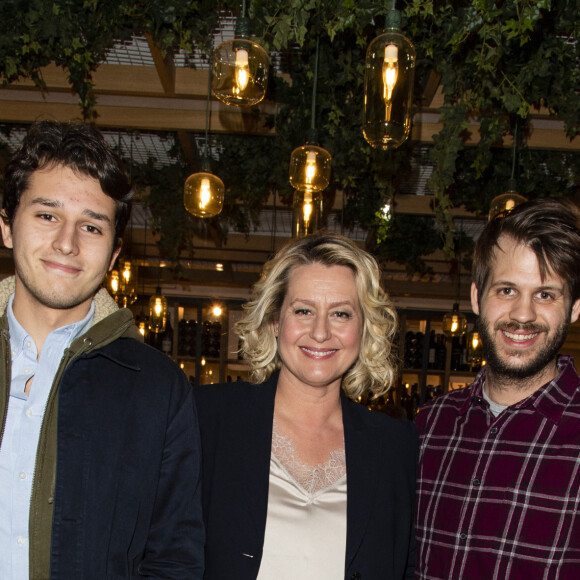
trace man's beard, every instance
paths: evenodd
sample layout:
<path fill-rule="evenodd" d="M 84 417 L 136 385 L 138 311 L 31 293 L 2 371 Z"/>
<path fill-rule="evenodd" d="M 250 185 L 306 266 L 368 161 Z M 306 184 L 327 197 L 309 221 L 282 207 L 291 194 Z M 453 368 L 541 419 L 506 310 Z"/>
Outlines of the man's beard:
<path fill-rule="evenodd" d="M 478 330 L 481 340 L 486 364 L 496 377 L 502 377 L 511 381 L 523 380 L 537 375 L 555 359 L 565 341 L 568 332 L 569 324 L 564 323 L 558 327 L 555 333 L 532 357 L 527 360 L 523 357 L 502 355 L 498 352 L 496 341 L 489 329 L 490 325 L 485 317 L 480 316 L 477 323 Z M 493 330 L 498 331 L 504 330 L 510 332 L 523 331 L 528 334 L 548 331 L 548 327 L 532 323 L 522 324 L 515 322 L 504 323 L 498 323 Z M 521 364 L 516 364 L 518 359 Z"/>

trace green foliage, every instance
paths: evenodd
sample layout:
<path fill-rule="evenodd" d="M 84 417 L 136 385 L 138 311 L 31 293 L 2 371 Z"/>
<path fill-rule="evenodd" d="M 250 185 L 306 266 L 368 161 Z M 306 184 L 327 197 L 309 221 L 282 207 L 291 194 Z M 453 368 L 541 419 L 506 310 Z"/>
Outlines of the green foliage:
<path fill-rule="evenodd" d="M 424 257 L 442 248 L 442 241 L 433 218 L 421 216 L 400 215 L 395 213 L 387 223 L 378 213 L 377 217 L 378 233 L 382 241 L 376 249 L 376 253 L 379 258 L 398 262 L 406 265 L 407 273 L 412 274 L 416 272 L 424 275 L 433 273 L 425 264 Z"/>

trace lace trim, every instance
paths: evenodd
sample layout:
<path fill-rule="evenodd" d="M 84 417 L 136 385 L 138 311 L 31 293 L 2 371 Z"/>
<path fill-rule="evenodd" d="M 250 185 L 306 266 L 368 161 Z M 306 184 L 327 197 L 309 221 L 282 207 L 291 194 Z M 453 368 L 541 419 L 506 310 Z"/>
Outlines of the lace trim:
<path fill-rule="evenodd" d="M 326 463 L 313 466 L 301 461 L 297 455 L 293 441 L 289 438 L 279 433 L 274 418 L 272 441 L 272 452 L 291 477 L 310 495 L 332 486 L 346 476 L 346 458 L 344 449 L 332 450 Z"/>

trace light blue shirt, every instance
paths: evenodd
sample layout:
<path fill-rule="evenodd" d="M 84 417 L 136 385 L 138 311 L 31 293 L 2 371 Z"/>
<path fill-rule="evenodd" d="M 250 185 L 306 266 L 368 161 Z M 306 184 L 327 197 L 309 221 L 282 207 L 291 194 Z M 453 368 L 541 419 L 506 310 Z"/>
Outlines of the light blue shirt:
<path fill-rule="evenodd" d="M 59 328 L 48 334 L 39 357 L 34 341 L 13 315 L 13 298 L 12 294 L 7 307 L 6 314 L 9 323 L 12 370 L 9 403 L 5 428 L 0 449 L 0 578 L 8 580 L 29 580 L 29 514 L 32 488 L 38 442 L 46 405 L 53 381 L 66 348 L 91 326 L 94 314 L 94 303 L 85 319 Z M 31 377 L 35 377 L 29 395 L 24 394 L 26 383 Z"/>

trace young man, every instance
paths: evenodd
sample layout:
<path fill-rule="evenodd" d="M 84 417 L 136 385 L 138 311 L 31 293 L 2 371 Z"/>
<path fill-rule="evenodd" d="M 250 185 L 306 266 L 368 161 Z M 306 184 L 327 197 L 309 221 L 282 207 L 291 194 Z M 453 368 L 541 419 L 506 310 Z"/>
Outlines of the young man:
<path fill-rule="evenodd" d="M 98 131 L 88 126 L 42 122 L 32 126 L 24 142 L 6 168 L 1 228 L 5 246 L 13 249 L 15 276 L 0 282 L 0 352 L 4 361 L 0 382 L 0 578 L 45 580 L 157 578 L 186 580 L 202 578 L 204 537 L 199 494 L 199 440 L 191 390 L 185 376 L 168 358 L 141 343 L 130 311 L 118 308 L 105 290 L 98 287 L 120 251 L 121 237 L 129 217 L 131 190 L 122 168 Z"/>
<path fill-rule="evenodd" d="M 572 205 L 550 200 L 539 200 L 519 205 L 511 214 L 488 223 L 475 247 L 471 296 L 487 363 L 472 385 L 434 400 L 422 409 L 416 419 L 421 437 L 417 530 L 418 548 L 417 578 L 424 580 L 516 580 L 570 580 L 580 578 L 580 379 L 569 356 L 557 356 L 570 325 L 578 319 L 580 308 L 580 234 L 577 211 Z"/>

